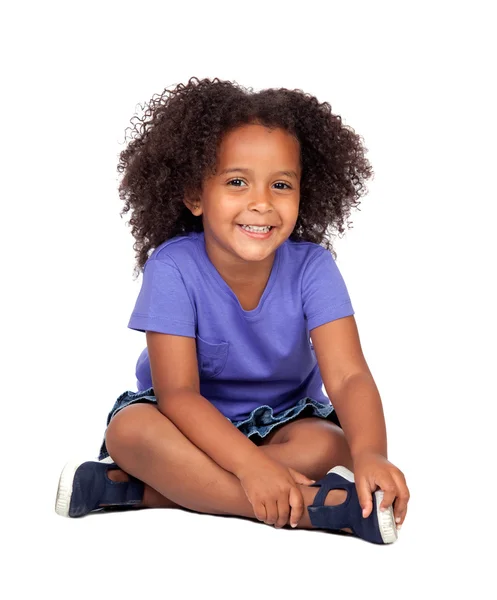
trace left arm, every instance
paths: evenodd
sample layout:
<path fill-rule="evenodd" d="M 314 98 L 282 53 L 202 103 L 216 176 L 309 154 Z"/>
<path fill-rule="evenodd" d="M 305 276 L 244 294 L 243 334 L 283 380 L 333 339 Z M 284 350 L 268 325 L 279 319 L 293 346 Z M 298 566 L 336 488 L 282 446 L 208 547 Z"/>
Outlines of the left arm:
<path fill-rule="evenodd" d="M 362 351 L 357 327 L 354 316 L 350 315 L 324 324 L 310 331 L 311 337 L 325 389 L 335 408 L 349 446 L 354 465 L 356 485 L 364 516 L 369 516 L 373 507 L 371 493 L 375 491 L 377 485 L 385 492 L 381 507 L 386 508 L 395 501 L 394 511 L 397 523 L 402 524 L 406 515 L 409 493 L 403 473 L 387 460 L 387 437 L 383 409 L 379 393 Z"/>
<path fill-rule="evenodd" d="M 355 317 L 351 315 L 325 324 L 312 330 L 311 335 L 325 389 L 335 408 L 350 449 L 352 458 L 365 451 L 372 451 L 387 458 L 387 439 L 383 408 L 377 387 L 362 352 Z"/>

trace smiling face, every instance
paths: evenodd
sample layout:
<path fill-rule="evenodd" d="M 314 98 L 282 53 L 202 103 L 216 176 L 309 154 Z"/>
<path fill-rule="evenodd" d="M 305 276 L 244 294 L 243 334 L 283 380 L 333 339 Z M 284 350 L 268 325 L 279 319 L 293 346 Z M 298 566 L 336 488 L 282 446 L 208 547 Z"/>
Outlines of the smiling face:
<path fill-rule="evenodd" d="M 269 129 L 265 126 L 252 124 L 238 127 L 225 135 L 220 146 L 215 174 L 205 179 L 201 197 L 194 203 L 184 202 L 195 216 L 202 215 L 206 250 L 211 261 L 219 271 L 234 276 L 238 273 L 248 275 L 270 269 L 274 260 L 274 253 L 279 246 L 286 241 L 295 228 L 299 210 L 301 169 L 300 162 L 300 149 L 298 140 L 283 129 Z M 268 236 L 256 237 L 246 233 L 239 225 L 269 225 L 273 226 Z"/>

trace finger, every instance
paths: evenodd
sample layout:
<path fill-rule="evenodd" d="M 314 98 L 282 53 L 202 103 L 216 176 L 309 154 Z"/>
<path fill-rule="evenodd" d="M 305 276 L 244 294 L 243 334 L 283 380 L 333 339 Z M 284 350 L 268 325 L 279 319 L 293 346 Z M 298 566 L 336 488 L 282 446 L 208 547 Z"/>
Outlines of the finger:
<path fill-rule="evenodd" d="M 370 515 L 373 507 L 372 492 L 370 485 L 366 477 L 360 476 L 356 481 L 356 488 L 360 504 L 363 510 L 363 517 L 366 518 Z"/>
<path fill-rule="evenodd" d="M 312 479 L 311 479 L 303 474 L 299 473 L 298 481 L 295 482 L 298 483 L 305 485 L 311 485 L 317 481 Z"/>
<path fill-rule="evenodd" d="M 278 509 L 276 500 L 266 500 L 265 502 L 266 514 L 266 518 L 265 523 L 271 525 L 277 522 L 278 516 Z"/>
<path fill-rule="evenodd" d="M 288 523 L 290 512 L 289 498 L 285 495 L 283 495 L 278 498 L 278 519 L 275 525 L 276 528 L 282 528 Z"/>
<path fill-rule="evenodd" d="M 265 505 L 259 500 L 257 500 L 253 502 L 253 510 L 256 517 L 259 521 L 264 522 L 265 522 L 266 518 L 266 510 Z"/>
<path fill-rule="evenodd" d="M 383 498 L 380 504 L 380 509 L 381 511 L 385 510 L 393 504 L 394 500 L 398 494 L 397 486 L 395 482 L 391 476 L 386 477 L 382 477 L 380 481 L 377 482 L 379 486 L 383 492 Z"/>
<path fill-rule="evenodd" d="M 292 487 L 290 491 L 289 498 L 289 503 L 291 507 L 290 522 L 290 526 L 295 527 L 299 523 L 303 515 L 304 509 L 304 501 L 303 496 L 300 490 L 296 487 Z"/>
<path fill-rule="evenodd" d="M 405 481 L 405 478 L 401 472 L 397 473 L 393 473 L 392 476 L 397 484 L 398 492 L 397 496 L 394 503 L 394 513 L 395 519 L 397 524 L 402 524 L 405 518 L 407 510 L 407 505 L 410 498 L 410 493 Z"/>
<path fill-rule="evenodd" d="M 293 478 L 296 483 L 304 485 L 310 485 L 316 481 L 309 478 L 305 475 L 299 472 L 292 468 L 288 467 L 288 469 Z"/>
<path fill-rule="evenodd" d="M 397 497 L 394 502 L 394 508 L 395 522 L 397 529 L 400 529 L 405 520 L 407 512 L 407 508 L 399 512 L 395 512 L 395 506 L 397 502 Z"/>

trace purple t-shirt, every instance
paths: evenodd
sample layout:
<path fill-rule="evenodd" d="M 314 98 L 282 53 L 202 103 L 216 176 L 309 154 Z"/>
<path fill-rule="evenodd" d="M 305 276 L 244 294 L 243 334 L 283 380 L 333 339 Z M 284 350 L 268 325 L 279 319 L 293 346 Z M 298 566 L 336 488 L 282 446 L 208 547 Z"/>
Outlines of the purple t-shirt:
<path fill-rule="evenodd" d="M 204 233 L 191 232 L 166 241 L 155 249 L 145 264 L 140 292 L 127 327 L 141 332 L 153 331 L 196 338 L 200 383 L 200 394 L 210 401 L 224 415 L 235 421 L 247 418 L 253 409 L 268 404 L 276 414 L 293 406 L 302 398 L 307 397 L 330 405 L 330 399 L 323 392 L 323 383 L 310 337 L 310 330 L 327 322 L 354 314 L 348 291 L 331 252 L 316 243 L 287 241 L 277 248 L 271 273 L 258 307 L 248 311 L 244 310 L 235 294 L 221 276 L 209 258 L 205 248 Z M 138 392 L 153 387 L 147 347 L 137 360 L 136 371 Z"/>

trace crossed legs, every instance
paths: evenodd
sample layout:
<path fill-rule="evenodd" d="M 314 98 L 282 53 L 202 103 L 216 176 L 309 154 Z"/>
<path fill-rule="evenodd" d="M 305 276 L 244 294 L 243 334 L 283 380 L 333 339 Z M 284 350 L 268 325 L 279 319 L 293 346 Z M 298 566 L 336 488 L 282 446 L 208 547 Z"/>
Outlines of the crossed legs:
<path fill-rule="evenodd" d="M 127 478 L 127 472 L 146 483 L 142 507 L 181 507 L 201 513 L 235 515 L 256 519 L 252 507 L 237 477 L 224 469 L 195 445 L 166 417 L 152 404 L 134 404 L 123 409 L 113 417 L 106 431 L 106 445 L 110 455 L 123 471 L 109 471 L 109 477 L 118 480 Z M 278 427 L 267 436 L 260 445 L 262 451 L 285 466 L 291 467 L 309 477 L 316 480 L 324 476 L 329 469 L 338 464 L 351 468 L 352 462 L 347 444 L 341 429 L 332 423 L 315 417 L 304 417 Z M 318 488 L 301 485 L 305 506 L 312 504 Z M 331 490 L 325 503 L 337 504 L 345 500 L 345 492 L 341 490 Z M 306 508 L 298 527 L 312 528 Z"/>

